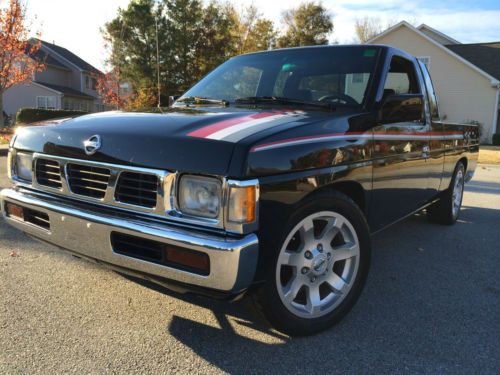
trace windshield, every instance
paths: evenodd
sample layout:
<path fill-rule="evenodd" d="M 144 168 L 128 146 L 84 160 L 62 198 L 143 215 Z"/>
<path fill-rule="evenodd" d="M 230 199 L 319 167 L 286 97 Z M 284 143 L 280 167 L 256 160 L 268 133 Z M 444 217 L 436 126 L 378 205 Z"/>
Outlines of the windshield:
<path fill-rule="evenodd" d="M 335 105 L 335 107 L 356 107 L 362 105 L 366 95 L 368 84 L 373 73 L 378 55 L 379 49 L 367 46 L 308 48 L 279 50 L 239 56 L 231 59 L 220 66 L 184 94 L 179 100 L 186 102 L 193 98 L 220 100 L 230 103 L 242 103 L 253 100 L 253 104 L 261 97 L 267 105 L 272 99 L 279 98 L 274 104 L 289 105 L 294 103 L 284 103 L 283 98 L 299 101 Z"/>

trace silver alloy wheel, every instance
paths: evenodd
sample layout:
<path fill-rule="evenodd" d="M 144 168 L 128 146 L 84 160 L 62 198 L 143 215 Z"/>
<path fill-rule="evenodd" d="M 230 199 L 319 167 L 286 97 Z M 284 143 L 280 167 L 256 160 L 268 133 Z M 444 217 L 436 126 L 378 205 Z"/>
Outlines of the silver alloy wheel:
<path fill-rule="evenodd" d="M 334 310 L 347 296 L 356 278 L 359 266 L 360 251 L 358 237 L 352 224 L 341 214 L 331 211 L 323 211 L 308 216 L 298 223 L 288 235 L 281 249 L 276 266 L 276 277 L 277 289 L 281 300 L 288 310 L 297 316 L 304 318 L 318 318 Z"/>
<path fill-rule="evenodd" d="M 454 184 L 452 195 L 452 214 L 455 219 L 458 216 L 460 209 L 462 201 L 464 186 L 464 176 L 463 169 L 459 167 L 456 174 Z"/>

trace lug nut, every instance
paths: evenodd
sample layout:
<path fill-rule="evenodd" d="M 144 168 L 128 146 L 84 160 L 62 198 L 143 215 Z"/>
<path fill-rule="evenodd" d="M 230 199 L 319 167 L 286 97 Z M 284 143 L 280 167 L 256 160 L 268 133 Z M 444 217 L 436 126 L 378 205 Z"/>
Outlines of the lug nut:
<path fill-rule="evenodd" d="M 305 256 L 307 259 L 311 259 L 312 257 L 312 253 L 310 251 L 306 251 L 305 254 Z"/>
<path fill-rule="evenodd" d="M 301 271 L 303 273 L 301 274 L 306 274 L 309 270 L 309 268 L 307 267 L 303 267 Z"/>
<path fill-rule="evenodd" d="M 312 281 L 310 282 L 315 282 L 316 281 L 316 277 L 312 277 L 310 280 Z"/>
<path fill-rule="evenodd" d="M 319 252 L 322 252 L 323 250 L 323 245 L 322 244 L 318 244 L 317 248 Z"/>
<path fill-rule="evenodd" d="M 330 259 L 331 257 L 331 253 L 327 253 L 327 258 Z"/>

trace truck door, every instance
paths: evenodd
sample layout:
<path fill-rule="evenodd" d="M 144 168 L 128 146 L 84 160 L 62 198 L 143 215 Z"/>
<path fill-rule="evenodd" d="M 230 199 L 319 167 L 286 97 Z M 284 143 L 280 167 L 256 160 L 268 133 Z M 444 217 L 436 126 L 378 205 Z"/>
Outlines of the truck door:
<path fill-rule="evenodd" d="M 379 229 L 413 212 L 429 198 L 428 181 L 430 170 L 427 161 L 430 151 L 429 125 L 424 116 L 420 120 L 410 121 L 399 121 L 391 123 L 379 121 L 373 129 L 373 196 L 370 213 L 370 224 L 373 230 Z M 390 66 L 385 80 L 382 104 L 392 95 L 417 94 L 424 94 L 419 73 L 414 62 L 398 55 L 391 56 Z"/>
<path fill-rule="evenodd" d="M 427 160 L 429 167 L 428 185 L 427 186 L 429 195 L 433 196 L 437 194 L 440 189 L 444 167 L 445 145 L 443 141 L 443 137 L 444 127 L 440 119 L 436 94 L 432 82 L 430 75 L 427 68 L 423 63 L 419 61 L 419 65 L 425 86 L 427 96 L 426 107 L 426 120 L 429 124 L 430 130 L 430 154 Z"/>

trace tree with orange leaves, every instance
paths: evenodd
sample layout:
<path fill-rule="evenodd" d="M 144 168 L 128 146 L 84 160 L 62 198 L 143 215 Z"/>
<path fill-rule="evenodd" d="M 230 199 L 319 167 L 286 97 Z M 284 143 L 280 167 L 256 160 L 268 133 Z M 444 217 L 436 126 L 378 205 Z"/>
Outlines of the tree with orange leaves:
<path fill-rule="evenodd" d="M 96 79 L 96 89 L 103 101 L 105 105 L 118 109 L 124 109 L 130 100 L 130 91 L 123 87 L 123 82 L 120 81 L 120 73 L 118 68 L 114 68 L 106 74 L 95 74 L 93 79 Z"/>
<path fill-rule="evenodd" d="M 137 110 L 153 107 L 157 103 L 157 98 L 153 88 L 141 88 L 134 90 L 125 82 L 120 79 L 120 73 L 119 68 L 116 67 L 107 73 L 103 74 L 95 74 L 94 77 L 97 80 L 96 89 L 105 104 L 116 109 Z"/>
<path fill-rule="evenodd" d="M 3 106 L 3 95 L 5 91 L 14 85 L 30 80 L 34 72 L 44 70 L 44 63 L 40 59 L 34 58 L 41 46 L 40 42 L 30 43 L 28 35 L 30 31 L 30 26 L 26 21 L 26 10 L 19 0 L 10 0 L 7 7 L 0 9 L 0 127 L 4 125 Z"/>

